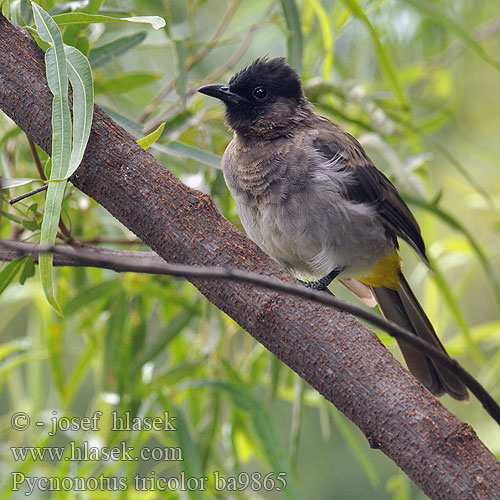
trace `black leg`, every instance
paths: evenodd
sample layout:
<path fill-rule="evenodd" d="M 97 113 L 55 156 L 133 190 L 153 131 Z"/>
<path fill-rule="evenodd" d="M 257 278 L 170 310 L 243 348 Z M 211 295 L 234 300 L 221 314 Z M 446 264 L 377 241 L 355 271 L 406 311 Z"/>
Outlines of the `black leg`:
<path fill-rule="evenodd" d="M 304 283 L 306 287 L 314 290 L 321 291 L 325 291 L 329 292 L 328 288 L 327 288 L 330 284 L 339 274 L 345 270 L 344 266 L 339 268 L 335 268 L 327 275 L 323 277 L 316 281 L 310 282 L 306 282 Z"/>

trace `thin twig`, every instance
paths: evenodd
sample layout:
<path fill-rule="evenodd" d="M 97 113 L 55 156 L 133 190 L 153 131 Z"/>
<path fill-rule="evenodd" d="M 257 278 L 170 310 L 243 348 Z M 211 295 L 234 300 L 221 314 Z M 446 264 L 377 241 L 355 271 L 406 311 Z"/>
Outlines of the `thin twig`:
<path fill-rule="evenodd" d="M 45 172 L 38 154 L 35 143 L 27 136 L 26 135 L 28 142 L 29 146 L 33 159 L 41 180 L 45 181 L 48 180 L 45 174 Z"/>
<path fill-rule="evenodd" d="M 500 425 L 500 407 L 478 381 L 455 360 L 429 343 L 391 321 L 385 319 L 355 304 L 344 301 L 330 294 L 315 291 L 293 283 L 282 282 L 270 277 L 254 273 L 217 267 L 201 267 L 167 263 L 153 252 L 141 252 L 110 250 L 97 247 L 74 247 L 61 245 L 44 247 L 32 244 L 0 240 L 0 246 L 18 255 L 15 256 L 45 252 L 50 252 L 70 260 L 59 265 L 72 265 L 98 267 L 112 269 L 118 272 L 135 272 L 151 274 L 158 274 L 201 279 L 218 279 L 243 282 L 307 299 L 354 315 L 383 330 L 395 338 L 401 339 L 417 348 L 426 355 L 450 371 L 465 384 L 481 403 L 490 416 Z"/>
<path fill-rule="evenodd" d="M 48 188 L 47 184 L 28 192 L 13 198 L 9 200 L 9 204 L 12 205 L 27 198 L 32 196 L 40 192 L 44 191 Z"/>

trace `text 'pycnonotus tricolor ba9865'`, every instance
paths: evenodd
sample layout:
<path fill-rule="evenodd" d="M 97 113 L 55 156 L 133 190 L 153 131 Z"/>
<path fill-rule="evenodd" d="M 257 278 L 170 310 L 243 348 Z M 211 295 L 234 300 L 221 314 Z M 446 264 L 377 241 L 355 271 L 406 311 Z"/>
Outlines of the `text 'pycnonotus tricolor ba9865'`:
<path fill-rule="evenodd" d="M 312 280 L 307 286 L 323 290 L 336 277 L 368 304 L 373 305 L 377 302 L 384 316 L 445 352 L 430 322 L 402 274 L 397 237 L 401 238 L 411 245 L 428 266 L 425 247 L 418 224 L 409 209 L 387 177 L 377 170 L 357 140 L 333 122 L 314 113 L 312 105 L 304 95 L 298 74 L 281 58 L 271 60 L 259 59 L 232 77 L 227 85 L 205 85 L 198 92 L 218 98 L 226 105 L 226 123 L 235 133 L 223 156 L 222 163 L 225 180 L 236 202 L 242 224 L 251 239 L 298 278 Z M 440 395 L 445 392 L 460 400 L 468 399 L 467 389 L 454 375 L 405 342 L 397 340 L 410 371 L 433 394 Z"/>

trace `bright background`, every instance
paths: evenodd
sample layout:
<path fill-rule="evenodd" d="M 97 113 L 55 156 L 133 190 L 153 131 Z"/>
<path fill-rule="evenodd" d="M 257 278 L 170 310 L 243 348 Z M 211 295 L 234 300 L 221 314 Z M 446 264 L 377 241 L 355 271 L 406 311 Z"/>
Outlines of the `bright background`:
<path fill-rule="evenodd" d="M 404 270 L 448 350 L 500 401 L 500 288 L 500 219 L 499 208 L 500 170 L 500 6 L 478 0 L 347 0 L 253 1 L 177 0 L 105 1 L 99 12 L 114 16 L 157 15 L 165 17 L 168 28 L 157 32 L 147 26 L 124 23 L 97 24 L 65 31 L 65 42 L 77 45 L 93 62 L 97 102 L 138 139 L 166 120 L 165 131 L 151 153 L 185 183 L 209 193 L 225 216 L 241 229 L 237 213 L 217 164 L 231 136 L 223 124 L 223 108 L 217 101 L 192 92 L 204 83 L 223 82 L 258 56 L 284 56 L 302 73 L 306 93 L 318 112 L 332 119 L 359 138 L 378 167 L 395 182 L 419 220 L 436 273 L 432 275 L 403 243 Z M 57 294 L 66 316 L 60 319 L 45 301 L 37 274 L 32 278 L 32 262 L 24 260 L 12 281 L 0 272 L 0 498 L 25 498 L 23 492 L 11 493 L 10 471 L 21 470 L 28 476 L 96 476 L 100 474 L 130 477 L 155 471 L 157 476 L 210 475 L 217 470 L 225 477 L 244 471 L 277 472 L 291 470 L 305 498 L 424 499 L 423 495 L 382 452 L 371 450 L 365 438 L 353 425 L 184 280 L 90 269 L 56 270 Z M 23 410 L 37 420 L 50 418 L 53 409 L 66 416 L 90 416 L 96 410 L 155 416 L 167 409 L 176 416 L 180 430 L 174 433 L 112 432 L 103 424 L 99 433 L 60 433 L 51 441 L 39 427 L 18 433 L 9 426 L 12 413 Z M 182 446 L 184 462 L 100 462 L 14 461 L 10 446 L 63 446 L 74 439 L 113 447 L 126 440 L 138 449 L 145 446 Z M 69 187 L 62 217 L 75 239 L 118 248 L 143 249 L 133 236 L 91 199 Z M 37 241 L 43 210 L 43 193 L 9 208 L 6 200 L 30 189 L 26 186 L 3 192 L 0 237 Z M 0 174 L 5 178 L 38 176 L 25 136 L 5 115 L 0 113 Z M 494 453 L 500 457 L 500 430 L 473 397 L 468 406 L 444 397 L 441 401 L 474 429 Z M 236 493 L 162 493 L 163 498 L 283 498 L 278 493 L 244 491 Z M 33 493 L 34 498 L 143 498 L 131 489 L 120 493 Z M 2 1 L 3 11 L 21 24 L 32 24 L 27 1 Z M 47 1 L 38 3 L 52 14 L 82 7 L 80 3 Z M 382 333 L 383 342 L 400 358 L 395 342 Z M 96 49 L 107 44 L 109 52 L 98 61 Z M 356 301 L 338 288 L 334 293 Z M 42 163 L 47 156 L 38 149 Z"/>

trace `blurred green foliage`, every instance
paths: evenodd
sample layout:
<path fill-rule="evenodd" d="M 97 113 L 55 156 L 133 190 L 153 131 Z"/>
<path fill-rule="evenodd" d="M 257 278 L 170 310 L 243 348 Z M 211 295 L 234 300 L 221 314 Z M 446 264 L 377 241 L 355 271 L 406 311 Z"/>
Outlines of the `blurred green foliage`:
<path fill-rule="evenodd" d="M 449 351 L 500 400 L 500 301 L 499 130 L 500 125 L 499 58 L 500 11 L 495 3 L 472 0 L 338 0 L 256 1 L 172 0 L 61 2 L 48 0 L 37 2 L 52 15 L 84 10 L 108 16 L 155 15 L 165 17 L 168 26 L 157 32 L 145 25 L 125 23 L 73 24 L 62 27 L 65 43 L 74 45 L 88 55 L 94 69 L 96 101 L 138 139 L 165 123 L 163 134 L 149 150 L 182 181 L 210 194 L 225 217 L 241 228 L 233 201 L 227 191 L 217 163 L 231 136 L 224 125 L 221 105 L 194 92 L 201 84 L 222 81 L 256 57 L 285 55 L 302 72 L 306 93 L 319 112 L 341 124 L 360 140 L 377 165 L 397 184 L 418 218 L 436 271 L 434 275 L 403 245 L 404 266 L 410 280 Z M 419 499 L 424 495 L 380 452 L 371 450 L 361 433 L 332 407 L 183 280 L 157 276 L 119 275 L 107 270 L 60 268 L 56 273 L 58 296 L 66 318 L 59 318 L 44 300 L 37 271 L 29 257 L 5 264 L 0 268 L 0 498 L 22 498 L 23 492 L 12 493 L 9 471 L 21 471 L 28 476 L 146 476 L 211 475 L 215 470 L 225 477 L 244 472 L 288 472 L 288 487 L 284 493 L 260 491 L 216 492 L 209 481 L 209 498 L 301 498 L 342 498 Z M 123 440 L 137 449 L 148 446 L 183 447 L 183 462 L 146 461 L 122 462 L 14 461 L 10 446 L 62 446 L 72 441 L 92 441 L 101 446 L 116 446 Z M 33 426 L 22 433 L 11 428 L 12 413 L 23 410 L 35 420 L 48 421 L 54 410 L 65 416 L 90 416 L 96 411 L 145 416 L 161 415 L 167 409 L 178 418 L 179 431 L 171 433 L 147 431 L 111 432 L 103 419 L 98 432 L 60 432 L 50 439 L 46 429 Z M 69 186 L 63 206 L 63 222 L 76 240 L 122 248 L 141 249 L 134 237 L 96 203 Z M 10 208 L 6 200 L 29 189 L 29 184 L 2 190 L 0 237 L 38 241 L 45 194 L 41 193 Z M 0 114 L 0 173 L 3 178 L 39 178 L 26 137 L 4 114 Z M 444 398 L 444 403 L 471 425 L 493 452 L 500 456 L 500 431 L 474 399 L 468 406 Z M 2 1 L 2 12 L 21 25 L 34 24 L 26 0 Z M 53 493 L 54 498 L 135 498 L 142 494 L 129 489 L 121 492 Z M 164 492 L 163 498 L 200 498 L 200 492 Z M 391 349 L 395 343 L 384 333 L 381 337 Z M 36 148 L 42 166 L 48 155 Z M 338 288 L 337 295 L 356 300 Z M 34 498 L 52 497 L 36 491 Z"/>

